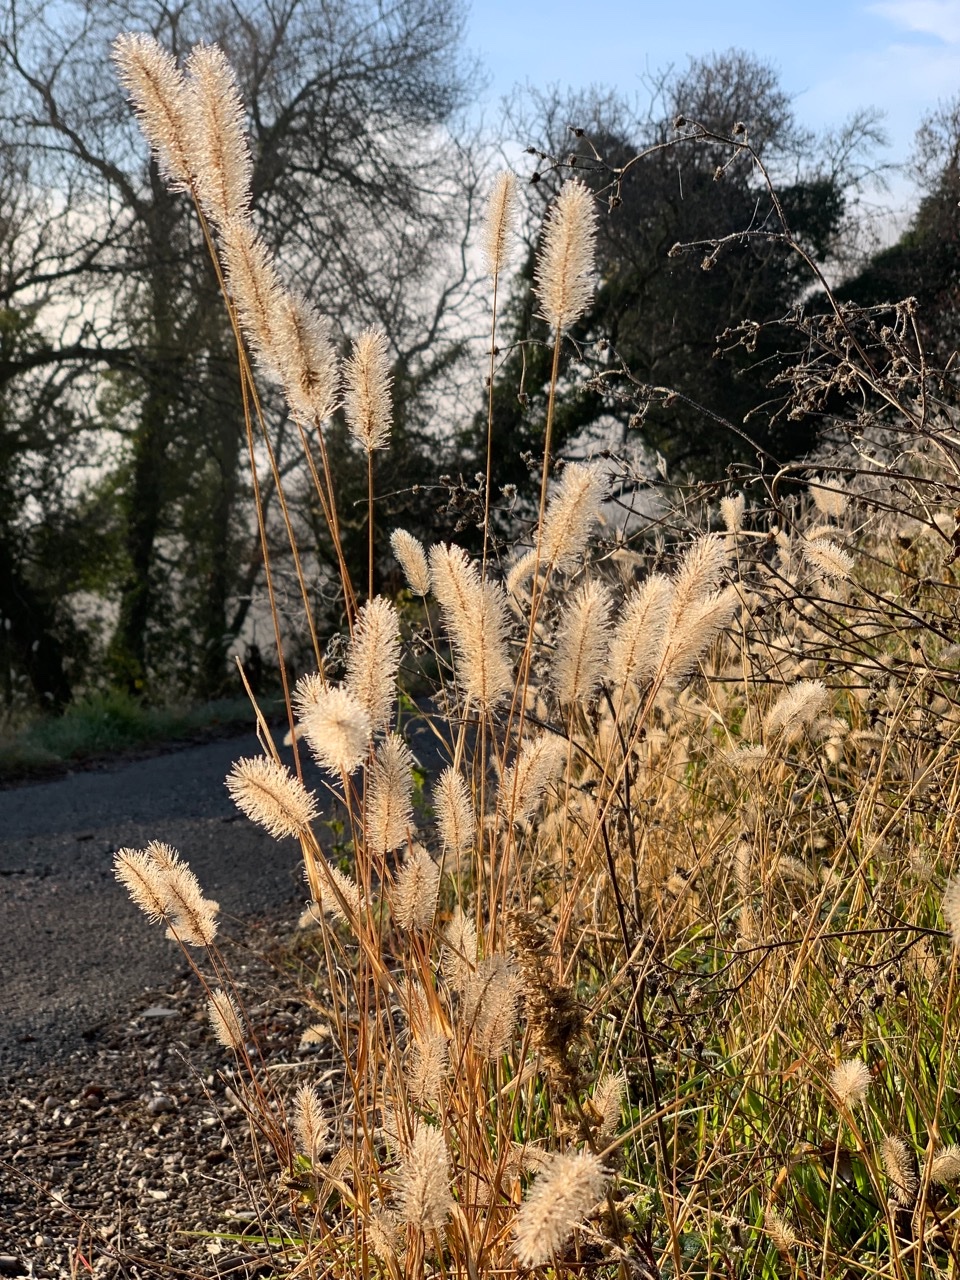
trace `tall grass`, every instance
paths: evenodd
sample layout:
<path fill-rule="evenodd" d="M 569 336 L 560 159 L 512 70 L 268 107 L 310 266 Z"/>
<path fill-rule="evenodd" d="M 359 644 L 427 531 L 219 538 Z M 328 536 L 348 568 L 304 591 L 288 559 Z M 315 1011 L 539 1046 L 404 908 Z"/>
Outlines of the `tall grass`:
<path fill-rule="evenodd" d="M 363 597 L 341 560 L 346 629 L 343 676 L 335 681 L 314 633 L 316 669 L 286 691 L 292 740 L 315 755 L 343 806 L 350 862 L 334 861 L 314 825 L 315 800 L 283 765 L 262 716 L 263 759 L 238 762 L 227 782 L 241 809 L 276 835 L 300 839 L 310 900 L 301 922 L 312 945 L 318 995 L 338 1047 L 335 1099 L 324 1102 L 307 1066 L 294 1076 L 261 1059 L 215 945 L 216 911 L 180 860 L 163 844 L 118 855 L 118 871 L 140 904 L 190 949 L 250 1124 L 250 1162 L 273 1178 L 278 1195 L 257 1207 L 278 1275 L 514 1277 L 531 1270 L 627 1276 L 915 1276 L 956 1271 L 960 1120 L 956 1074 L 960 890 L 954 872 L 958 792 L 955 546 L 958 467 L 952 420 L 919 403 L 902 359 L 903 324 L 861 333 L 838 310 L 813 346 L 822 393 L 837 379 L 870 392 L 881 414 L 817 460 L 802 492 L 771 472 L 744 493 L 684 494 L 673 516 L 615 529 L 608 500 L 624 473 L 605 460 L 553 466 L 549 433 L 558 369 L 554 360 L 539 510 L 528 541 L 503 565 L 486 537 L 479 563 L 455 546 L 422 547 L 406 530 L 377 530 L 371 465 L 370 554 L 384 554 L 388 532 L 409 584 L 405 643 L 394 601 Z M 255 487 L 266 469 L 282 495 L 255 378 L 281 382 L 334 544 L 338 547 L 337 487 L 324 448 L 324 424 L 341 395 L 330 329 L 282 280 L 247 214 L 249 168 L 230 68 L 209 50 L 192 56 L 187 79 L 151 40 L 121 37 L 116 58 L 163 168 L 198 204 L 236 331 Z M 551 211 L 535 278 L 556 351 L 590 299 L 594 206 L 586 187 L 568 181 Z M 423 804 L 414 805 L 413 759 L 396 726 L 399 670 L 419 653 L 437 677 L 435 728 L 448 761 Z M 383 351 L 382 339 L 362 334 L 352 358 L 346 401 L 368 458 L 388 427 L 387 383 L 382 368 L 364 391 L 362 350 Z M 486 236 L 495 297 L 509 203 L 499 183 Z M 313 610 L 291 523 L 282 507 L 309 621 Z M 282 672 L 282 631 L 271 595 Z"/>

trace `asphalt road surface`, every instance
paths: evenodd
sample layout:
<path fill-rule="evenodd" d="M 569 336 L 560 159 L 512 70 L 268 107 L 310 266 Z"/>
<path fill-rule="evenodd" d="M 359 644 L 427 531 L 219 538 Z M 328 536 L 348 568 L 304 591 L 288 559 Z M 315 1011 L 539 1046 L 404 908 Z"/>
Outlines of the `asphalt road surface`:
<path fill-rule="evenodd" d="M 261 754 L 253 733 L 143 759 L 110 764 L 47 782 L 0 791 L 0 1074 L 11 1067 L 66 1058 L 108 1022 L 124 1014 L 147 989 L 163 985 L 187 968 L 181 950 L 134 906 L 113 875 L 113 854 L 123 846 L 141 848 L 154 839 L 174 845 L 193 868 L 206 895 L 220 902 L 223 923 L 288 908 L 292 926 L 307 898 L 297 841 L 273 839 L 236 811 L 223 782 L 236 758 Z M 440 758 L 424 717 L 407 721 L 405 734 L 421 764 L 434 771 Z M 322 776 L 302 752 L 305 781 L 323 801 Z"/>
<path fill-rule="evenodd" d="M 147 987 L 163 984 L 186 966 L 179 948 L 134 907 L 112 873 L 113 853 L 122 846 L 142 847 L 153 838 L 175 845 L 196 873 L 206 895 L 220 902 L 224 917 L 247 916 L 289 903 L 292 921 L 306 891 L 299 873 L 299 847 L 293 840 L 275 841 L 236 812 L 223 783 L 234 759 L 260 752 L 255 736 L 251 735 L 72 774 L 58 780 L 0 792 L 0 1068 L 67 1056 L 106 1021 L 116 1018 Z"/>

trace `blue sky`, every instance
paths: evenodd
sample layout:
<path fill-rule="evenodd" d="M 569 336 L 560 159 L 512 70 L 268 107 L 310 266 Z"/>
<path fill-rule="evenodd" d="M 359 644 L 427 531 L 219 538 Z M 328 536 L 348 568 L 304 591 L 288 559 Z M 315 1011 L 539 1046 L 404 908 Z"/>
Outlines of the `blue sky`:
<path fill-rule="evenodd" d="M 688 57 L 739 46 L 778 67 L 784 88 L 794 97 L 798 121 L 818 130 L 838 123 L 860 106 L 876 106 L 886 111 L 885 125 L 892 143 L 887 159 L 900 162 L 908 156 L 915 128 L 924 113 L 960 91 L 960 0 L 679 0 L 484 0 L 471 0 L 467 43 L 482 60 L 492 80 L 486 96 L 489 116 L 500 96 L 520 81 L 542 86 L 555 82 L 577 88 L 600 84 L 643 94 L 642 75 L 671 65 L 684 66 Z M 905 187 L 897 182 L 893 196 L 904 199 Z"/>

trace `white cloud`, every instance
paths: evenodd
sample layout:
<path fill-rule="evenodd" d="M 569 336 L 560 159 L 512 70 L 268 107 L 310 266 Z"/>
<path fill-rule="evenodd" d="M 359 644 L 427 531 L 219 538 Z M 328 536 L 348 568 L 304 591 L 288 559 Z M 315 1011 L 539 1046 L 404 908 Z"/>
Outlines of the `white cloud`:
<path fill-rule="evenodd" d="M 882 17 L 907 30 L 935 37 L 947 44 L 960 44 L 960 0 L 883 0 L 867 7 L 867 11 Z"/>

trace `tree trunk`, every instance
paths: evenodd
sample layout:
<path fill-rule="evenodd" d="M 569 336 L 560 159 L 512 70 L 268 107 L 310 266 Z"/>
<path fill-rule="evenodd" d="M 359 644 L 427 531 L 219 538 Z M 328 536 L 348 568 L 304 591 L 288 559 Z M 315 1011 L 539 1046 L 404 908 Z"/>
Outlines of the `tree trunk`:
<path fill-rule="evenodd" d="M 37 699 L 44 708 L 59 714 L 71 700 L 72 690 L 65 669 L 63 647 L 56 633 L 56 605 L 28 582 L 13 557 L 12 547 L 0 537 L 0 614 L 10 655 L 26 673 Z"/>
<path fill-rule="evenodd" d="M 178 348 L 175 330 L 175 312 L 183 288 L 171 250 L 176 218 L 169 193 L 159 177 L 155 164 L 150 164 L 154 196 L 147 228 L 152 268 L 149 284 L 149 321 L 152 335 L 144 357 L 143 378 L 146 390 L 138 426 L 134 434 L 129 486 L 127 490 L 125 544 L 128 563 L 127 575 L 121 587 L 119 619 L 111 645 L 111 659 L 116 679 L 134 696 L 145 694 L 150 674 L 146 639 L 156 603 L 155 554 L 169 492 L 170 449 L 178 404 L 177 381 L 184 376 L 185 358 Z"/>
<path fill-rule="evenodd" d="M 207 589 L 201 600 L 199 620 L 203 639 L 202 658 L 197 675 L 198 694 L 206 699 L 221 696 L 227 682 L 226 654 L 233 637 L 228 609 L 231 594 L 236 588 L 233 548 L 234 536 L 233 523 L 239 492 L 240 437 L 237 417 L 229 400 L 236 401 L 237 396 L 228 398 L 221 411 L 217 445 L 217 487 L 209 517 Z"/>

